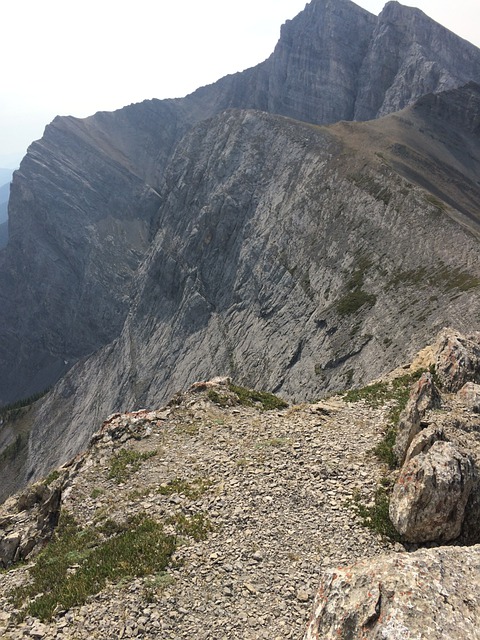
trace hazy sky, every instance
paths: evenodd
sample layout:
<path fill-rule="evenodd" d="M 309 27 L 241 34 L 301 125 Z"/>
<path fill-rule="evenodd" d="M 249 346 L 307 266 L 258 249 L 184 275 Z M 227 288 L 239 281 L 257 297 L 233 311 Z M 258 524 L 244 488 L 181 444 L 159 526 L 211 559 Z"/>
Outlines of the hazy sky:
<path fill-rule="evenodd" d="M 13 166 L 23 155 L 29 142 L 42 136 L 44 127 L 57 114 L 83 117 L 100 110 L 110 110 L 151 97 L 161 98 L 182 96 L 229 73 L 242 70 L 263 61 L 272 51 L 279 36 L 281 24 L 304 8 L 307 0 L 243 0 L 239 3 L 220 0 L 85 0 L 77 3 L 66 0 L 8 0 L 0 10 L 2 33 L 0 40 L 0 62 L 2 70 L 0 85 L 0 166 Z M 480 0 L 417 0 L 402 3 L 417 7 L 459 35 L 480 46 Z M 386 2 L 374 0 L 358 0 L 358 4 L 377 15 Z"/>

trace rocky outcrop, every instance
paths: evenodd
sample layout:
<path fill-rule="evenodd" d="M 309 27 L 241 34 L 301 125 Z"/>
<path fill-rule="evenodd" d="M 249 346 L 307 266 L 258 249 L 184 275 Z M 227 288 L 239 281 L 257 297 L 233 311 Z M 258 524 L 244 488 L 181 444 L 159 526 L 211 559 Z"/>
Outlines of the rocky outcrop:
<path fill-rule="evenodd" d="M 27 559 L 39 551 L 51 537 L 59 519 L 61 499 L 61 481 L 55 481 L 49 486 L 45 482 L 32 485 L 23 493 L 7 500 L 0 509 L 0 567 L 5 568 L 19 561 Z"/>
<path fill-rule="evenodd" d="M 439 337 L 436 346 L 436 360 L 435 365 L 438 377 L 445 391 L 456 392 L 460 390 L 467 382 L 480 382 L 480 331 L 470 335 L 462 335 L 457 332 L 446 330 Z"/>
<path fill-rule="evenodd" d="M 452 547 L 424 550 L 409 554 L 397 554 L 368 559 L 350 567 L 331 569 L 324 574 L 315 600 L 312 618 L 303 640 L 333 640 L 339 638 L 348 638 L 352 640 L 389 638 L 396 639 L 421 638 L 425 640 L 441 640 L 448 638 L 467 640 L 478 637 L 478 622 L 480 615 L 480 590 L 477 576 L 480 569 L 480 546 L 470 548 Z"/>
<path fill-rule="evenodd" d="M 427 410 L 440 407 L 441 401 L 440 395 L 434 383 L 431 373 L 425 372 L 421 377 L 412 387 L 407 405 L 400 417 L 394 451 L 396 457 L 400 465 L 404 462 L 409 448 L 414 438 L 421 430 L 421 421 Z"/>
<path fill-rule="evenodd" d="M 458 392 L 458 396 L 463 404 L 470 408 L 474 413 L 480 413 L 480 385 L 476 384 L 472 382 L 467 382 Z"/>
<path fill-rule="evenodd" d="M 430 374 L 424 374 L 418 383 L 412 387 L 409 403 L 400 420 L 395 451 L 403 464 L 393 490 L 389 510 L 392 523 L 404 541 L 418 543 L 431 541 L 446 542 L 461 537 L 462 541 L 470 544 L 479 542 L 480 491 L 478 429 L 478 385 L 468 381 L 455 396 L 447 392 L 457 388 L 464 380 L 478 375 L 477 352 L 479 348 L 480 334 L 473 334 L 467 337 L 450 329 L 443 329 L 431 353 L 431 358 L 437 362 L 437 374 L 442 382 L 442 398 L 434 385 Z M 442 413 L 434 411 L 442 405 Z"/>
<path fill-rule="evenodd" d="M 391 497 L 389 512 L 392 523 L 405 541 L 415 543 L 433 541 L 444 543 L 458 538 L 461 532 L 465 514 L 465 509 L 473 488 L 478 484 L 476 471 L 472 460 L 469 456 L 461 454 L 450 442 L 435 441 L 425 453 L 420 453 L 410 459 L 402 468 Z"/>

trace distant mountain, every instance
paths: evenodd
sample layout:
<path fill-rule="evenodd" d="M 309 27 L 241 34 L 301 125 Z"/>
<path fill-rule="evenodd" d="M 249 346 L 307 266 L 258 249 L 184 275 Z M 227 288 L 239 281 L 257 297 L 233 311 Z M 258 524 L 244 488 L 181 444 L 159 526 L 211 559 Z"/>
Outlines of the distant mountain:
<path fill-rule="evenodd" d="M 22 419 L 26 457 L 17 481 L 23 483 L 82 448 L 99 422 L 112 411 L 159 403 L 196 379 L 224 373 L 247 385 L 272 390 L 299 401 L 364 382 L 397 365 L 446 323 L 469 332 L 478 326 L 480 273 L 480 130 L 480 51 L 418 11 L 390 1 L 378 18 L 346 0 L 313 0 L 296 19 L 285 24 L 273 55 L 257 67 L 225 78 L 180 100 L 150 101 L 84 119 L 56 118 L 39 141 L 32 144 L 12 182 L 8 245 L 0 256 L 0 403 L 11 402 L 44 390 L 64 376 L 57 386 Z"/>

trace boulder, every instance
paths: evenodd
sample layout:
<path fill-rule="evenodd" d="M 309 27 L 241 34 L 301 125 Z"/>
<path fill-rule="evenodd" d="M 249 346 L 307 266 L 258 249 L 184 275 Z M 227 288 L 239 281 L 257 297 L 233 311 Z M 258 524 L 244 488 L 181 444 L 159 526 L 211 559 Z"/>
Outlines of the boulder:
<path fill-rule="evenodd" d="M 460 535 L 464 518 L 466 505 L 472 490 L 476 485 L 476 472 L 474 464 L 470 457 L 459 452 L 451 442 L 436 441 L 425 454 L 421 453 L 412 458 L 404 465 L 394 487 L 390 503 L 389 514 L 393 524 L 406 542 L 421 543 L 430 541 L 443 542 L 454 540 Z"/>
<path fill-rule="evenodd" d="M 26 559 L 33 553 L 38 551 L 51 537 L 58 522 L 60 511 L 62 480 L 59 479 L 50 486 L 43 482 L 31 486 L 24 492 L 7 500 L 0 508 L 0 567 L 7 567 L 18 561 Z"/>
<path fill-rule="evenodd" d="M 475 332 L 466 336 L 450 329 L 445 329 L 439 335 L 435 348 L 435 364 L 437 376 L 445 390 L 451 392 L 457 392 L 468 382 L 480 382 L 480 332 Z"/>
<path fill-rule="evenodd" d="M 413 458 L 421 453 L 426 454 L 435 442 L 440 441 L 447 441 L 442 427 L 439 427 L 435 425 L 431 425 L 421 430 L 413 439 L 408 449 L 405 459 L 405 465 Z"/>
<path fill-rule="evenodd" d="M 407 405 L 401 415 L 397 429 L 397 436 L 394 451 L 396 457 L 400 465 L 404 462 L 409 447 L 413 439 L 422 430 L 421 421 L 427 410 L 441 407 L 441 397 L 434 383 L 431 373 L 425 372 L 416 383 L 412 385 L 409 399 Z"/>
<path fill-rule="evenodd" d="M 480 385 L 473 382 L 468 382 L 458 391 L 457 396 L 464 405 L 469 408 L 475 413 L 480 413 Z"/>
<path fill-rule="evenodd" d="M 447 639 L 468 640 L 479 638 L 478 621 L 480 617 L 480 546 L 466 547 L 442 547 L 434 549 L 424 549 L 414 553 L 401 553 L 362 560 L 351 567 L 328 570 L 324 575 L 314 603 L 313 613 L 304 640 L 387 640 L 443 640 Z"/>

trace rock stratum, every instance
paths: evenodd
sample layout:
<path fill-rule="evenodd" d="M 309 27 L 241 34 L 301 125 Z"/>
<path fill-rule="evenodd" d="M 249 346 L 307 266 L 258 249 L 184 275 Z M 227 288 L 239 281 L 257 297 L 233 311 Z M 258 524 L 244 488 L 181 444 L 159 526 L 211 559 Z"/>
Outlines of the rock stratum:
<path fill-rule="evenodd" d="M 478 245 L 480 199 L 479 164 L 480 51 L 417 11 L 390 1 L 378 18 L 348 1 L 315 0 L 284 27 L 273 55 L 255 68 L 222 79 L 182 99 L 146 102 L 84 119 L 56 118 L 39 141 L 32 144 L 11 184 L 8 245 L 0 253 L 0 403 L 14 403 L 55 386 L 41 401 L 8 412 L 0 430 L 2 498 L 80 452 L 108 413 L 158 405 L 196 379 L 226 374 L 249 386 L 269 389 L 297 402 L 366 382 L 394 367 L 447 324 L 467 332 L 478 327 L 480 272 Z"/>

